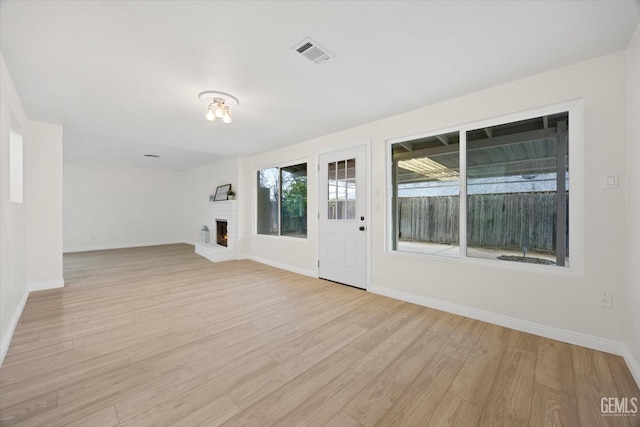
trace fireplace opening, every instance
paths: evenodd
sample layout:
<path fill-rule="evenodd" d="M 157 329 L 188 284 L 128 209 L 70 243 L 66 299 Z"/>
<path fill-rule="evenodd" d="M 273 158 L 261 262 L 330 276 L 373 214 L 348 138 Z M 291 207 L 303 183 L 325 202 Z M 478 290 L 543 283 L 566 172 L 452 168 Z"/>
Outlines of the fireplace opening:
<path fill-rule="evenodd" d="M 226 220 L 216 219 L 216 240 L 217 244 L 226 247 L 228 246 L 228 241 L 227 222 Z"/>

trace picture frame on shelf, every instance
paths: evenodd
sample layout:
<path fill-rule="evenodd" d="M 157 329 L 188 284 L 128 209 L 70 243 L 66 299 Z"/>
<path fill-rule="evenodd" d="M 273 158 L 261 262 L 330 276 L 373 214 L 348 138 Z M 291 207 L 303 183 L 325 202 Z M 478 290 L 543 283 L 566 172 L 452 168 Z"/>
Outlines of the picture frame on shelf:
<path fill-rule="evenodd" d="M 218 186 L 215 193 L 214 201 L 226 201 L 227 199 L 227 192 L 231 190 L 231 184 L 224 184 L 226 185 Z"/>

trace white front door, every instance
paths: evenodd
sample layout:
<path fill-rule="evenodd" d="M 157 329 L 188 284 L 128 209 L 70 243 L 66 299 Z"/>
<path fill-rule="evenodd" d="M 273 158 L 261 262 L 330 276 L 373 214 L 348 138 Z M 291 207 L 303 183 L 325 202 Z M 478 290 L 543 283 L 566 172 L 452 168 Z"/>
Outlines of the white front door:
<path fill-rule="evenodd" d="M 367 281 L 367 239 L 368 235 L 367 200 L 367 168 L 366 145 L 319 155 L 319 277 L 364 289 Z"/>

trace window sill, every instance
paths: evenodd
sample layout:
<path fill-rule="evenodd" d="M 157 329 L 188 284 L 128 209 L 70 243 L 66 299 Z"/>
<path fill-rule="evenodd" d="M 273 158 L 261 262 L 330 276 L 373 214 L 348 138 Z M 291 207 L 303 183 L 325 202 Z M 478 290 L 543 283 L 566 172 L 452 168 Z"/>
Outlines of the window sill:
<path fill-rule="evenodd" d="M 487 259 L 463 256 L 453 256 L 425 254 L 387 249 L 384 254 L 396 257 L 401 257 L 414 258 L 423 261 L 427 260 L 432 261 L 441 261 L 451 263 L 474 266 L 478 266 L 530 273 L 537 273 L 567 276 L 581 276 L 582 272 L 576 265 L 572 265 L 565 267 L 559 267 L 555 265 L 546 265 L 540 264 L 522 263 L 510 261 L 504 261 L 496 259 Z"/>
<path fill-rule="evenodd" d="M 279 239 L 291 241 L 302 242 L 307 242 L 308 240 L 308 236 L 301 236 L 299 237 L 283 235 L 272 235 L 255 233 L 254 235 L 257 237 L 261 238 L 270 239 Z"/>

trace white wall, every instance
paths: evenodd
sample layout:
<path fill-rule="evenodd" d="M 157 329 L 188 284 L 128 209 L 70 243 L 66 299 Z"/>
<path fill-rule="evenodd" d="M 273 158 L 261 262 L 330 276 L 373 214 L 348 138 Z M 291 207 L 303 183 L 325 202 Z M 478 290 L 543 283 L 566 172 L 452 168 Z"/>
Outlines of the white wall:
<path fill-rule="evenodd" d="M 626 165 L 626 81 L 625 52 L 619 52 L 493 88 L 267 153 L 247 158 L 244 164 L 242 193 L 254 192 L 255 183 L 251 178 L 257 169 L 299 159 L 307 159 L 309 163 L 309 213 L 317 212 L 316 157 L 318 152 L 371 140 L 372 154 L 372 190 L 379 190 L 380 195 L 372 198 L 373 212 L 370 224 L 372 260 L 371 289 L 427 299 L 432 298 L 446 303 L 519 320 L 522 326 L 528 322 L 571 333 L 578 338 L 583 334 L 594 338 L 602 348 L 616 350 L 624 340 L 624 304 L 626 289 L 626 217 L 624 190 L 603 190 L 603 174 L 614 171 L 624 176 Z M 385 252 L 386 216 L 385 212 L 386 170 L 386 140 L 439 129 L 567 101 L 581 97 L 584 102 L 584 199 L 577 204 L 584 207 L 584 270 L 572 275 L 560 269 L 552 273 L 532 272 L 503 264 L 490 266 L 474 263 L 394 254 Z M 315 215 L 309 214 L 309 235 L 307 240 L 296 240 L 254 235 L 255 208 L 253 205 L 243 224 L 247 232 L 240 245 L 252 257 L 291 267 L 299 271 L 316 271 L 317 220 Z M 614 305 L 612 311 L 596 307 L 597 294 L 602 291 L 614 293 Z"/>
<path fill-rule="evenodd" d="M 16 92 L 3 57 L 0 53 L 0 364 L 6 352 L 30 290 L 63 286 L 62 241 L 62 127 L 28 120 Z M 23 203 L 10 202 L 9 153 L 9 134 L 11 128 L 19 129 L 23 137 Z"/>
<path fill-rule="evenodd" d="M 65 252 L 172 243 L 181 242 L 181 222 L 182 196 L 185 174 L 181 172 L 162 170 L 134 168 L 98 163 L 75 161 L 64 161 L 63 196 L 64 248 Z"/>
<path fill-rule="evenodd" d="M 628 212 L 627 216 L 629 225 L 628 242 L 628 268 L 627 323 L 626 345 L 629 352 L 627 360 L 633 371 L 637 382 L 640 384 L 640 249 L 640 173 L 638 166 L 640 162 L 640 26 L 639 25 L 629 45 L 627 53 L 628 110 L 629 135 L 628 152 L 628 182 L 626 186 L 628 197 Z"/>
<path fill-rule="evenodd" d="M 62 249 L 63 245 L 62 190 L 62 145 L 63 135 L 62 126 L 38 122 L 30 121 L 29 126 L 30 141 L 25 147 L 26 157 L 26 176 L 25 180 L 28 230 L 27 235 L 29 272 L 28 279 L 30 290 L 36 290 L 63 286 L 63 268 Z"/>
<path fill-rule="evenodd" d="M 221 161 L 184 172 L 125 167 L 99 163 L 64 160 L 64 251 L 68 252 L 181 242 L 195 243 L 199 238 L 199 232 L 203 225 L 210 223 L 209 195 L 213 194 L 217 186 L 231 183 L 237 194 L 238 203 L 242 204 L 247 197 L 238 191 L 240 158 Z"/>
<path fill-rule="evenodd" d="M 236 158 L 222 161 L 196 168 L 186 172 L 185 176 L 184 187 L 182 191 L 182 241 L 193 243 L 198 242 L 201 228 L 205 225 L 211 226 L 212 218 L 209 218 L 209 196 L 215 193 L 216 187 L 230 183 L 236 194 L 240 209 L 250 195 L 238 190 L 239 182 L 239 171 L 241 159 Z"/>
<path fill-rule="evenodd" d="M 28 122 L 2 54 L 0 52 L 0 364 L 8 348 L 10 340 L 21 313 L 28 294 L 27 271 L 27 211 L 26 204 L 10 202 L 9 197 L 9 132 L 11 127 L 23 129 L 23 140 L 25 145 L 29 143 Z"/>

